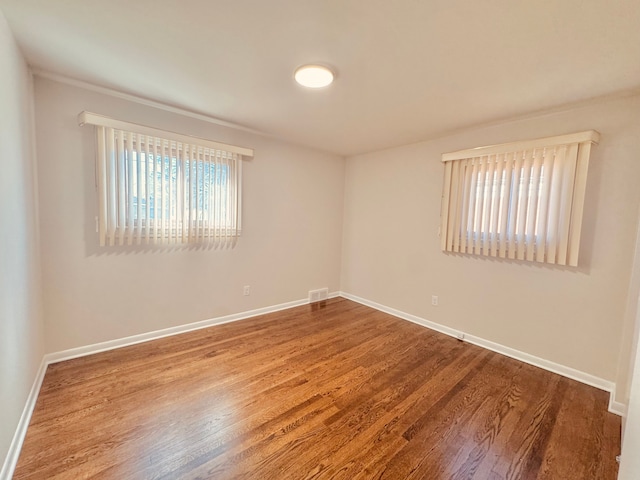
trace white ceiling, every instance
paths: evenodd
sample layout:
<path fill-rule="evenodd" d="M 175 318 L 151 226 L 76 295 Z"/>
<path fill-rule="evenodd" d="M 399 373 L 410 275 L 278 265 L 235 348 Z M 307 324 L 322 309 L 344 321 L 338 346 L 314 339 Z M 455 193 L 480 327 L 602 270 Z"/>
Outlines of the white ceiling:
<path fill-rule="evenodd" d="M 640 0 L 153 0 L 0 0 L 0 6 L 31 66 L 239 124 L 297 143 L 346 156 L 422 140 L 456 129 L 512 117 L 640 87 Z M 337 72 L 335 85 L 323 90 L 307 90 L 293 83 L 293 71 L 298 65 L 318 62 L 333 66 Z"/>

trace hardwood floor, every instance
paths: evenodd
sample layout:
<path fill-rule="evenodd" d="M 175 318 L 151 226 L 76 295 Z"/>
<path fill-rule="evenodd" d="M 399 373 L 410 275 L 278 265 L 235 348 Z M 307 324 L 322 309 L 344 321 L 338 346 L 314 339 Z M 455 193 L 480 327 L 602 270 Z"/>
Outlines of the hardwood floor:
<path fill-rule="evenodd" d="M 607 393 L 429 330 L 344 299 L 333 299 L 322 305 L 305 306 L 51 365 L 47 371 L 14 477 L 18 479 L 341 479 L 560 479 L 616 479 L 616 457 L 620 449 L 620 418 L 607 412 Z"/>

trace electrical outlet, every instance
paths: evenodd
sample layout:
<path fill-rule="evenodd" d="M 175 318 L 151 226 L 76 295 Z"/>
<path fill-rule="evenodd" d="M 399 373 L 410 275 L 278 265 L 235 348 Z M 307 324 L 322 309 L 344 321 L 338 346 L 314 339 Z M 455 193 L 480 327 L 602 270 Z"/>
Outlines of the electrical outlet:
<path fill-rule="evenodd" d="M 247 285 L 243 287 L 243 295 L 245 296 L 249 296 L 251 292 L 250 291 L 250 287 L 251 286 Z"/>
<path fill-rule="evenodd" d="M 438 296 L 436 295 L 432 295 L 432 297 L 431 302 L 433 306 L 438 306 Z"/>

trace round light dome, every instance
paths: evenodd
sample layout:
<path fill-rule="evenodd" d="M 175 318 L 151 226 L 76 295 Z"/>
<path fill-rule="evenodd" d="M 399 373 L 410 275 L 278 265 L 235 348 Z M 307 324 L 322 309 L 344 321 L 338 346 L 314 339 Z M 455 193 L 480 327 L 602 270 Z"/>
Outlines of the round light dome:
<path fill-rule="evenodd" d="M 294 77 L 297 83 L 308 88 L 321 88 L 329 85 L 333 82 L 334 76 L 333 72 L 326 67 L 318 65 L 305 65 L 298 68 L 295 72 Z"/>

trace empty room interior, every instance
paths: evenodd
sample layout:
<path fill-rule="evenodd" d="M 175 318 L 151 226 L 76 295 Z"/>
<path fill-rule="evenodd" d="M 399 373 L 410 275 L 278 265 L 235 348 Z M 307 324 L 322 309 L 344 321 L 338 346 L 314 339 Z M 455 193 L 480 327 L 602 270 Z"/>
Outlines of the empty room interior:
<path fill-rule="evenodd" d="M 0 479 L 488 479 L 640 479 L 640 235 L 640 3 L 636 0 L 491 1 L 381 0 L 165 1 L 0 0 Z"/>

